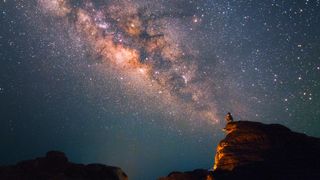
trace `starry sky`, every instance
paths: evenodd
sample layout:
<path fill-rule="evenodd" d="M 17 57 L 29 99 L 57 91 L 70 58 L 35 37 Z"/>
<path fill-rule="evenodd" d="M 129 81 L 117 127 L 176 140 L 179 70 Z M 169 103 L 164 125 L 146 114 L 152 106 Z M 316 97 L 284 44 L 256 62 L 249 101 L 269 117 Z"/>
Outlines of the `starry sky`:
<path fill-rule="evenodd" d="M 185 171 L 199 168 L 210 169 L 213 164 L 216 145 L 223 137 L 224 117 L 227 112 L 231 112 L 236 120 L 248 120 L 266 123 L 280 123 L 293 130 L 320 138 L 320 0 L 262 1 L 220 0 L 78 0 L 0 0 L 0 78 L 0 165 L 9 164 L 43 155 L 49 150 L 60 150 L 65 152 L 72 162 L 87 163 L 97 162 L 121 167 L 134 180 L 154 179 L 174 171 Z"/>

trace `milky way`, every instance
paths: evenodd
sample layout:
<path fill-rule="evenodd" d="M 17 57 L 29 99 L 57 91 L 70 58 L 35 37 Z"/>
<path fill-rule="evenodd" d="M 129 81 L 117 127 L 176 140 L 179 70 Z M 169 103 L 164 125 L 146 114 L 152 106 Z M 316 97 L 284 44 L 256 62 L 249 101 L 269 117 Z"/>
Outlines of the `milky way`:
<path fill-rule="evenodd" d="M 209 169 L 213 166 L 215 146 L 224 136 L 224 117 L 227 112 L 231 112 L 235 120 L 246 120 L 282 124 L 293 130 L 310 135 L 320 137 L 320 93 L 320 0 L 266 1 L 230 0 L 0 0 L 0 137 L 0 164 L 13 164 L 24 159 L 30 159 L 41 156 L 48 150 L 63 150 L 73 162 L 86 163 L 96 162 L 121 167 L 128 174 L 130 179 L 156 179 L 173 171 L 188 171 L 199 168 Z"/>
<path fill-rule="evenodd" d="M 217 123 L 218 119 L 216 113 L 215 101 L 213 97 L 214 92 L 208 87 L 212 86 L 206 77 L 199 72 L 197 63 L 198 57 L 184 45 L 180 39 L 179 34 L 174 28 L 178 22 L 178 15 L 172 15 L 168 16 L 163 12 L 153 12 L 142 5 L 131 1 L 119 1 L 107 3 L 98 7 L 91 1 L 86 1 L 74 7 L 69 1 L 63 0 L 39 0 L 38 4 L 44 14 L 57 18 L 57 21 L 64 21 L 64 25 L 68 28 L 76 29 L 75 34 L 71 37 L 81 38 L 89 47 L 92 53 L 99 57 L 101 67 L 117 69 L 123 75 L 118 80 L 129 79 L 124 85 L 145 92 L 146 96 L 152 96 L 156 95 L 165 105 L 169 105 L 172 114 L 187 114 L 192 119 L 204 120 L 213 123 Z M 194 16 L 190 17 L 183 15 L 195 23 L 198 23 L 198 19 Z"/>

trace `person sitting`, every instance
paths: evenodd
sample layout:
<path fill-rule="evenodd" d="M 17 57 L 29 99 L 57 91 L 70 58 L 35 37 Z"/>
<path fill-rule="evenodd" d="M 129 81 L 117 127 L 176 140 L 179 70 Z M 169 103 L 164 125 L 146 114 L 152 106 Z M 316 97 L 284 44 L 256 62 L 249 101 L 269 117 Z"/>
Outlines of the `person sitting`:
<path fill-rule="evenodd" d="M 228 122 L 226 123 L 233 122 L 233 118 L 230 112 L 229 111 L 225 117 L 225 120 Z"/>

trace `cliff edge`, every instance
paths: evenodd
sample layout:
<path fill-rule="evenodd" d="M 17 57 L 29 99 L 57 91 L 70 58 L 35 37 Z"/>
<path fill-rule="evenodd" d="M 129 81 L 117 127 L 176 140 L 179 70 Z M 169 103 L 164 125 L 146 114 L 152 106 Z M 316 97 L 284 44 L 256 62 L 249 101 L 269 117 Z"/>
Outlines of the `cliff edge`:
<path fill-rule="evenodd" d="M 304 134 L 294 132 L 284 126 L 277 124 L 271 124 L 269 125 L 257 122 L 241 121 L 228 123 L 225 128 L 226 136 L 218 145 L 215 157 L 214 172 L 215 178 L 234 178 L 249 177 L 253 179 L 320 179 L 320 139 L 308 136 Z"/>

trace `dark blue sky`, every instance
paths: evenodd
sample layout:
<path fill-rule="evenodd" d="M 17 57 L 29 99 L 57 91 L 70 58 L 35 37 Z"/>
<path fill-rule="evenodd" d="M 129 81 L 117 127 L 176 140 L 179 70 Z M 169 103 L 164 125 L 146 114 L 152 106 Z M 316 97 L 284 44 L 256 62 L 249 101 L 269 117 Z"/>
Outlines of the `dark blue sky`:
<path fill-rule="evenodd" d="M 51 150 L 60 150 L 65 152 L 72 161 L 80 163 L 98 162 L 121 167 L 128 174 L 130 179 L 152 179 L 166 175 L 172 171 L 184 171 L 199 168 L 212 168 L 216 144 L 225 136 L 221 130 L 224 124 L 223 116 L 229 111 L 233 113 L 236 120 L 243 119 L 268 123 L 280 123 L 296 131 L 320 137 L 320 18 L 320 0 L 292 1 L 220 1 L 210 0 L 173 2 L 162 0 L 105 1 L 29 0 L 0 0 L 0 31 L 0 164 L 11 164 L 21 160 L 40 156 Z"/>

